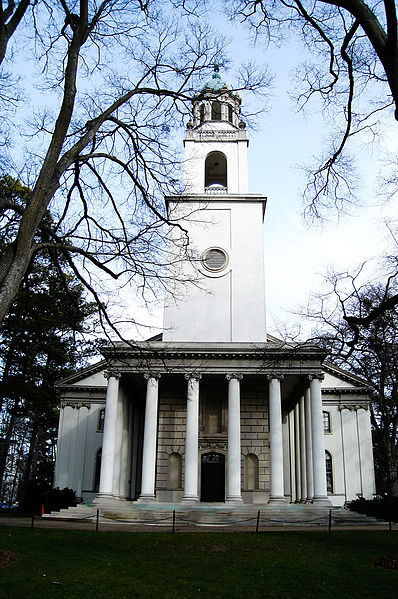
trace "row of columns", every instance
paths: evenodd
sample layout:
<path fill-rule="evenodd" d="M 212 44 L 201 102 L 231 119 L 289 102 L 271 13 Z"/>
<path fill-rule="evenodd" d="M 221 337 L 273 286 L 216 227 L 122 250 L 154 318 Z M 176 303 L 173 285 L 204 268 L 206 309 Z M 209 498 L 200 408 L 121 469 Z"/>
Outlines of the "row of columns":
<path fill-rule="evenodd" d="M 310 387 L 297 408 L 297 428 L 301 433 L 302 445 L 297 445 L 296 456 L 305 467 L 300 467 L 299 477 L 303 495 L 306 486 L 307 496 L 318 502 L 327 501 L 321 389 L 321 374 L 310 376 Z M 119 374 L 110 372 L 108 376 L 99 496 L 114 496 L 121 474 L 120 469 L 122 446 L 122 431 L 117 430 L 126 419 L 123 416 L 123 404 L 119 390 Z M 284 375 L 268 374 L 269 386 L 270 473 L 270 502 L 280 502 L 285 500 L 284 491 L 284 469 L 281 398 L 281 381 Z M 243 378 L 241 374 L 227 374 L 228 386 L 228 431 L 227 486 L 226 501 L 241 502 L 241 444 L 240 421 L 240 382 Z M 185 374 L 187 382 L 187 399 L 184 491 L 183 501 L 198 501 L 199 391 L 200 373 Z M 146 374 L 147 384 L 143 447 L 141 492 L 140 499 L 150 500 L 155 498 L 156 461 L 158 416 L 158 388 L 160 375 Z"/>

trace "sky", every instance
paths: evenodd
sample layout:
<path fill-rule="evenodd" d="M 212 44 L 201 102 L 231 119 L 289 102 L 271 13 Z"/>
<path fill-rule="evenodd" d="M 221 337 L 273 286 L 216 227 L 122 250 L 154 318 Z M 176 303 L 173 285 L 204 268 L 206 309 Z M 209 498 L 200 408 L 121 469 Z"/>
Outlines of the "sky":
<path fill-rule="evenodd" d="M 377 159 L 383 156 L 384 148 L 398 152 L 397 123 L 387 121 L 383 139 L 379 139 L 378 150 L 361 142 L 357 147 L 358 165 L 362 175 L 358 193 L 359 205 L 351 208 L 349 215 L 328 214 L 322 222 L 310 223 L 303 218 L 302 191 L 306 182 L 305 174 L 299 166 L 309 161 L 321 151 L 327 123 L 315 101 L 305 113 L 298 112 L 287 91 L 292 88 L 293 72 L 302 56 L 293 42 L 280 48 L 265 48 L 260 45 L 254 50 L 246 37 L 234 29 L 231 50 L 237 61 L 243 55 L 269 64 L 275 76 L 269 111 L 262 115 L 256 125 L 256 131 L 249 132 L 249 189 L 251 193 L 260 193 L 268 197 L 265 224 L 265 253 L 268 332 L 277 334 L 284 331 L 285 325 L 290 329 L 300 322 L 304 325 L 303 333 L 310 330 L 296 313 L 307 304 L 311 295 L 317 293 L 324 287 L 323 280 L 330 268 L 340 272 L 354 268 L 361 263 L 379 256 L 391 246 L 391 238 L 385 226 L 385 220 L 397 219 L 398 197 L 382 206 L 376 190 L 376 180 L 378 172 Z M 222 28 L 228 32 L 228 24 Z"/>
<path fill-rule="evenodd" d="M 359 194 L 361 206 L 351 210 L 351 215 L 338 217 L 330 213 L 322 222 L 310 223 L 303 220 L 301 194 L 305 184 L 305 175 L 298 165 L 305 163 L 321 152 L 324 135 L 328 126 L 316 102 L 309 105 L 306 115 L 297 111 L 288 93 L 292 86 L 292 73 L 305 55 L 291 39 L 279 48 L 266 47 L 261 43 L 254 48 L 246 32 L 236 24 L 231 25 L 217 8 L 221 3 L 214 2 L 207 17 L 225 35 L 231 38 L 229 53 L 231 57 L 230 69 L 221 71 L 222 78 L 233 87 L 235 82 L 233 73 L 241 61 L 254 61 L 261 67 L 268 64 L 275 77 L 268 104 L 270 109 L 249 122 L 249 192 L 268 197 L 264 232 L 268 331 L 276 335 L 287 326 L 289 328 L 302 320 L 297 314 L 301 306 L 306 305 L 311 294 L 322 290 L 323 278 L 331 267 L 340 272 L 352 268 L 359 263 L 381 255 L 391 243 L 384 224 L 385 219 L 396 219 L 398 198 L 382 207 L 375 191 L 376 166 L 378 153 L 362 144 L 357 146 L 358 162 L 364 175 Z M 146 307 L 133 306 L 136 320 L 161 328 L 162 310 L 158 305 L 148 316 Z M 398 151 L 398 139 L 395 122 L 386 122 L 384 139 L 379 141 L 379 152 L 385 147 Z M 253 100 L 246 94 L 241 94 L 245 111 L 245 100 Z M 152 330 L 145 330 L 140 333 L 146 338 Z M 181 146 L 183 134 L 181 129 Z"/>
<path fill-rule="evenodd" d="M 340 272 L 354 269 L 361 263 L 374 260 L 391 246 L 391 240 L 384 222 L 397 219 L 398 198 L 382 206 L 376 190 L 377 162 L 385 148 L 398 152 L 398 139 L 395 122 L 386 122 L 383 139 L 379 138 L 377 150 L 361 141 L 356 148 L 360 173 L 358 205 L 350 208 L 350 214 L 327 213 L 320 222 L 308 222 L 303 216 L 302 192 L 306 178 L 301 166 L 320 154 L 328 126 L 317 103 L 310 104 L 305 114 L 298 112 L 288 93 L 292 88 L 293 72 L 304 56 L 292 40 L 279 48 L 265 48 L 261 43 L 254 48 L 247 32 L 226 20 L 220 11 L 215 10 L 209 17 L 211 22 L 231 40 L 228 51 L 232 60 L 228 69 L 221 68 L 221 76 L 230 87 L 234 86 L 234 70 L 243 61 L 254 61 L 261 67 L 268 64 L 275 78 L 268 103 L 269 109 L 248 123 L 249 151 L 249 192 L 267 196 L 267 204 L 264 232 L 266 280 L 267 324 L 268 333 L 279 336 L 289 334 L 296 335 L 299 327 L 301 339 L 310 336 L 312 323 L 304 321 L 299 314 L 315 295 L 324 289 L 324 278 L 331 269 Z M 149 322 L 156 327 L 162 326 L 162 310 L 158 307 L 151 313 Z M 146 308 L 135 309 L 136 317 L 148 323 Z M 246 95 L 242 93 L 244 113 Z"/>
<path fill-rule="evenodd" d="M 357 147 L 358 165 L 362 177 L 359 182 L 358 205 L 350 208 L 349 214 L 328 213 L 320 222 L 308 222 L 303 216 L 302 191 L 307 180 L 301 166 L 320 154 L 328 126 L 317 103 L 310 104 L 305 114 L 298 112 L 288 93 L 292 88 L 293 72 L 304 55 L 292 41 L 279 48 L 265 48 L 260 44 L 254 48 L 248 34 L 242 29 L 229 23 L 218 10 L 209 18 L 221 32 L 231 39 L 229 50 L 231 61 L 229 70 L 221 69 L 222 78 L 233 88 L 234 82 L 233 71 L 242 60 L 256 61 L 259 66 L 268 64 L 275 77 L 269 100 L 269 110 L 249 122 L 249 192 L 267 196 L 267 204 L 264 231 L 266 283 L 267 319 L 268 333 L 276 335 L 297 334 L 299 326 L 301 339 L 310 335 L 312 324 L 304 321 L 299 314 L 315 295 L 325 289 L 324 278 L 331 269 L 340 272 L 354 269 L 361 263 L 374 260 L 390 247 L 391 240 L 384 221 L 396 220 L 398 198 L 386 205 L 381 205 L 376 189 L 377 163 L 385 148 L 398 152 L 398 139 L 395 122 L 386 122 L 383 139 L 378 140 L 378 150 L 361 142 Z M 161 326 L 162 310 L 155 310 L 150 317 L 154 325 Z M 245 94 L 241 94 L 243 98 L 242 112 L 245 108 Z"/>

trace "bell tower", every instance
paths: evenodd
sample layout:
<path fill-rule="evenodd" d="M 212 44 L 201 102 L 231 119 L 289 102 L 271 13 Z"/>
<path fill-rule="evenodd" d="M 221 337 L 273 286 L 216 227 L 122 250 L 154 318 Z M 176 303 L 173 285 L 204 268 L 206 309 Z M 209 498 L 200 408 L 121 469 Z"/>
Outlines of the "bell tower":
<path fill-rule="evenodd" d="M 178 280 L 187 282 L 186 286 L 177 284 L 167 295 L 165 303 L 163 340 L 181 342 L 266 342 L 263 224 L 266 202 L 266 197 L 248 193 L 247 149 L 249 144 L 244 123 L 240 118 L 241 98 L 222 81 L 216 64 L 212 78 L 193 100 L 193 119 L 188 123 L 184 143 L 184 190 L 182 195 L 167 197 L 166 201 L 170 218 L 177 219 L 185 233 L 175 227 L 169 238 L 169 256 L 173 256 L 173 249 L 186 241 L 192 258 L 191 262 L 178 266 Z M 174 274 L 173 267 L 169 265 L 170 274 Z"/>

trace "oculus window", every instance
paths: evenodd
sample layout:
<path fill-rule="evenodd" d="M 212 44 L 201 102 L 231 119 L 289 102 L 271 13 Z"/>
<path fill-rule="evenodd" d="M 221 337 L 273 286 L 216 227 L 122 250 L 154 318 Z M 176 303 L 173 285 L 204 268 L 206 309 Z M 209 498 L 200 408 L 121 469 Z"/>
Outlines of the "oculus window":
<path fill-rule="evenodd" d="M 201 261 L 204 267 L 208 270 L 212 272 L 219 272 L 226 268 L 228 264 L 228 255 L 223 249 L 214 247 L 206 250 L 203 253 L 201 257 Z"/>

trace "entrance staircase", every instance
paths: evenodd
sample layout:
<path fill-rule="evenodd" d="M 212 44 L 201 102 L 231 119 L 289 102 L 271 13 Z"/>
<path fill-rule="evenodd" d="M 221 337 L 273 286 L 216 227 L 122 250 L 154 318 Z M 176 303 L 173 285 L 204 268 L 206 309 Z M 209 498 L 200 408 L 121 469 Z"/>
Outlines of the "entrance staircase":
<path fill-rule="evenodd" d="M 259 529 L 267 527 L 328 527 L 330 517 L 332 527 L 341 526 L 379 526 L 387 523 L 341 508 L 332 508 L 323 505 L 307 504 L 256 504 L 230 505 L 223 503 L 202 503 L 194 505 L 182 504 L 169 504 L 153 502 L 143 503 L 118 500 L 103 501 L 99 504 L 84 504 L 43 515 L 44 518 L 70 520 L 96 520 L 98 509 L 100 522 L 117 522 L 129 524 L 172 527 L 174 517 L 175 527 L 179 529 L 183 528 L 201 526 L 220 528 L 226 527 L 230 528 L 241 527 L 255 529 L 258 520 Z"/>

